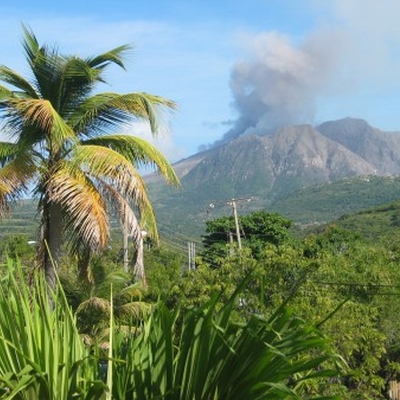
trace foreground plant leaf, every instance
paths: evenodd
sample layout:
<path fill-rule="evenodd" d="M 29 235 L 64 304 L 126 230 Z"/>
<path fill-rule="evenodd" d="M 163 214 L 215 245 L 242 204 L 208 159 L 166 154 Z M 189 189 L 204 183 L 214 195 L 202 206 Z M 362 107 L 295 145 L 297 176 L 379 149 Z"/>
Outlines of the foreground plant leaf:
<path fill-rule="evenodd" d="M 246 323 L 239 324 L 231 321 L 231 315 L 234 304 L 238 301 L 235 293 L 222 310 L 217 311 L 216 307 L 218 300 L 217 296 L 201 307 L 172 312 L 161 304 L 157 306 L 150 318 L 146 321 L 140 334 L 136 336 L 125 337 L 121 335 L 116 335 L 113 357 L 124 360 L 124 363 L 115 363 L 112 384 L 114 397 L 120 399 L 164 399 L 168 400 L 239 399 L 301 399 L 318 397 L 307 397 L 302 384 L 310 379 L 316 379 L 338 375 L 342 361 L 328 351 L 327 342 L 316 329 L 308 327 L 300 320 L 294 317 L 288 309 L 282 305 L 268 321 L 254 314 Z M 329 399 L 340 398 L 334 396 Z"/>

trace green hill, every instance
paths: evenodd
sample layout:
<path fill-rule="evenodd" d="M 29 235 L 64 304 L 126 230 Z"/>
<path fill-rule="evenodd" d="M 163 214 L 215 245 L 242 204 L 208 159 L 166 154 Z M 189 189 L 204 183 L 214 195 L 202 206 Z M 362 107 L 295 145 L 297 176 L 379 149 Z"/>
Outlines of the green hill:
<path fill-rule="evenodd" d="M 335 221 L 335 224 L 349 230 L 360 233 L 365 238 L 376 241 L 382 238 L 392 238 L 394 241 L 400 232 L 400 199 L 394 202 L 376 207 L 353 214 L 345 215 Z"/>
<path fill-rule="evenodd" d="M 349 179 L 345 179 L 326 184 L 321 184 L 300 190 L 284 198 L 279 199 L 273 203 L 270 207 L 273 211 L 283 215 L 299 224 L 304 224 L 325 223 L 339 218 L 344 215 L 356 213 L 356 212 L 400 199 L 400 177 L 385 177 L 369 176 L 367 177 L 357 177 Z"/>

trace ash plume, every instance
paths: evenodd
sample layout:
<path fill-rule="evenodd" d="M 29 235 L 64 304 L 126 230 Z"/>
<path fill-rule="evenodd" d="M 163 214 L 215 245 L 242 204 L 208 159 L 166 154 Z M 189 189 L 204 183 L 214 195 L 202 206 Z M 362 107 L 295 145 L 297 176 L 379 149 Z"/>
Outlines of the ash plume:
<path fill-rule="evenodd" d="M 233 106 L 239 112 L 239 117 L 233 124 L 231 129 L 218 141 L 213 144 L 218 145 L 244 134 L 252 134 L 263 135 L 268 134 L 283 126 L 291 124 L 311 123 L 315 115 L 318 97 L 330 91 L 331 87 L 330 81 L 344 48 L 340 35 L 332 32 L 318 32 L 309 37 L 297 46 L 293 45 L 287 37 L 275 32 L 261 34 L 247 41 L 247 47 L 250 51 L 249 57 L 245 60 L 236 63 L 233 67 L 230 80 L 230 86 L 233 96 Z"/>

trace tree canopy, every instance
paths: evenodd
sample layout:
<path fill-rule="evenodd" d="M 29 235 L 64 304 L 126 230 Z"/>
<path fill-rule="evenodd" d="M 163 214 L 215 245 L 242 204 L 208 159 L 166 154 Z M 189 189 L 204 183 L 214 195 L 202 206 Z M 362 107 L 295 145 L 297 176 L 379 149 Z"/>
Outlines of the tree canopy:
<path fill-rule="evenodd" d="M 243 246 L 250 249 L 253 257 L 260 258 L 266 243 L 270 243 L 276 245 L 280 245 L 292 240 L 289 229 L 292 225 L 292 221 L 276 213 L 269 213 L 265 211 L 258 211 L 238 217 L 239 229 Z M 206 233 L 203 237 L 204 250 L 202 256 L 208 259 L 219 257 L 224 257 L 232 252 L 232 248 L 237 240 L 236 233 L 235 219 L 234 216 L 216 218 L 206 222 Z"/>

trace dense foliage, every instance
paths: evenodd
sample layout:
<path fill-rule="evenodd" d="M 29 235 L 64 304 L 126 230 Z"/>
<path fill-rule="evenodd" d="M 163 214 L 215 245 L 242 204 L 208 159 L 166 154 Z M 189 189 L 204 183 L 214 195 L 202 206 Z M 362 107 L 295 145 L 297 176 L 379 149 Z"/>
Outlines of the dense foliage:
<path fill-rule="evenodd" d="M 112 310 L 110 316 L 108 341 L 103 347 L 103 354 L 95 345 L 91 348 L 84 345 L 61 289 L 56 296 L 53 311 L 49 306 L 49 293 L 42 275 L 36 276 L 33 285 L 27 284 L 21 267 L 11 264 L 3 272 L 0 287 L 0 308 L 2 315 L 0 322 L 0 398 L 25 400 L 114 399 L 118 400 L 127 399 L 147 400 L 156 399 L 182 400 L 193 399 L 290 399 L 320 398 L 320 396 L 306 396 L 308 383 L 321 377 L 336 377 L 344 364 L 327 349 L 327 341 L 317 329 L 308 326 L 289 312 L 286 307 L 280 307 L 267 319 L 255 315 L 246 322 L 239 324 L 232 322 L 230 315 L 238 294 L 230 297 L 222 309 L 216 310 L 217 296 L 197 308 L 171 311 L 159 302 L 138 329 L 127 334 L 117 330 Z M 110 294 L 111 310 L 113 307 L 112 288 Z"/>
<path fill-rule="evenodd" d="M 387 177 L 377 176 L 360 176 L 307 187 L 278 199 L 271 204 L 269 208 L 277 213 L 281 213 L 299 223 L 307 224 L 316 222 L 321 223 L 334 220 L 346 214 L 351 214 L 397 200 L 400 196 L 400 177 L 392 176 Z"/>
<path fill-rule="evenodd" d="M 243 246 L 249 249 L 254 258 L 259 259 L 262 255 L 265 243 L 271 243 L 276 245 L 280 245 L 291 240 L 289 229 L 292 225 L 291 221 L 277 214 L 258 211 L 240 217 L 240 234 L 242 238 L 241 242 Z M 232 244 L 237 241 L 236 233 L 235 218 L 233 216 L 214 219 L 206 222 L 206 235 L 203 236 L 204 249 L 201 256 L 215 261 L 218 257 L 224 257 L 232 252 Z"/>
<path fill-rule="evenodd" d="M 230 243 L 226 235 L 220 234 L 227 225 L 232 230 L 232 218 L 222 218 L 208 225 L 219 233 L 210 232 L 205 250 L 196 260 L 197 268 L 193 271 L 186 270 L 181 279 L 177 279 L 167 298 L 170 305 L 183 304 L 187 307 L 203 305 L 216 290 L 222 293 L 216 308 L 221 308 L 245 277 L 249 277 L 248 283 L 242 290 L 232 316 L 238 322 L 245 321 L 255 315 L 269 316 L 280 304 L 287 302 L 296 314 L 320 329 L 331 339 L 331 350 L 340 354 L 349 365 L 348 375 L 339 380 L 331 381 L 327 387 L 315 382 L 308 386 L 309 393 L 329 394 L 340 393 L 343 399 L 385 398 L 389 381 L 396 380 L 399 372 L 398 351 L 400 340 L 400 326 L 396 316 L 400 308 L 399 294 L 400 282 L 400 272 L 398 265 L 400 254 L 399 247 L 392 235 L 391 245 L 367 242 L 361 235 L 336 226 L 330 226 L 323 232 L 310 236 L 301 242 L 284 236 L 285 240 L 275 242 L 273 237 L 254 234 L 257 239 L 266 238 L 262 246 L 257 242 L 257 253 L 252 247 L 252 241 L 243 240 L 244 248 L 239 253 L 236 245 Z M 279 232 L 285 219 L 265 218 L 267 222 L 275 221 L 277 227 L 270 232 Z M 260 223 L 257 230 L 261 232 L 266 228 Z M 229 252 L 231 246 L 235 251 Z"/>
<path fill-rule="evenodd" d="M 188 271 L 186 259 L 171 249 L 146 246 L 145 261 L 149 287 L 145 289 L 133 284 L 132 277 L 122 271 L 119 249 L 111 250 L 98 259 L 93 259 L 90 277 L 79 277 L 73 259 L 64 259 L 61 276 L 68 300 L 77 316 L 78 328 L 87 343 L 108 343 L 111 313 L 115 321 L 116 341 L 134 319 L 135 330 L 145 323 L 149 304 L 162 300 L 165 311 L 172 310 L 168 320 L 172 331 L 179 333 L 182 321 L 174 313 L 178 308 L 200 310 L 213 299 L 213 310 L 217 313 L 223 310 L 239 287 L 240 291 L 230 313 L 230 321 L 239 326 L 247 323 L 255 316 L 268 320 L 283 303 L 287 303 L 296 317 L 319 329 L 324 336 L 331 338 L 327 345 L 330 353 L 338 353 L 349 366 L 345 374 L 338 378 L 314 379 L 302 385 L 303 396 L 322 395 L 338 395 L 343 399 L 364 398 L 385 399 L 389 382 L 400 377 L 399 349 L 400 337 L 400 323 L 396 317 L 400 309 L 399 293 L 400 283 L 400 271 L 398 265 L 400 258 L 399 236 L 393 231 L 389 240 L 370 242 L 359 233 L 333 225 L 300 241 L 291 238 L 290 221 L 273 213 L 257 212 L 240 219 L 243 249 L 240 253 L 235 242 L 231 243 L 226 232 L 235 231 L 233 218 L 225 217 L 208 224 L 210 232 L 204 236 L 205 251 L 196 258 L 196 270 Z M 28 264 L 32 247 L 27 247 L 23 237 L 11 237 L 2 243 L 3 248 L 15 249 L 22 261 Z M 116 289 L 110 298 L 111 285 Z M 154 333 L 154 340 L 162 340 Z M 393 207 L 387 207 L 389 212 L 394 211 Z M 121 365 L 115 368 L 121 372 Z M 225 234 L 220 234 L 222 226 Z"/>

